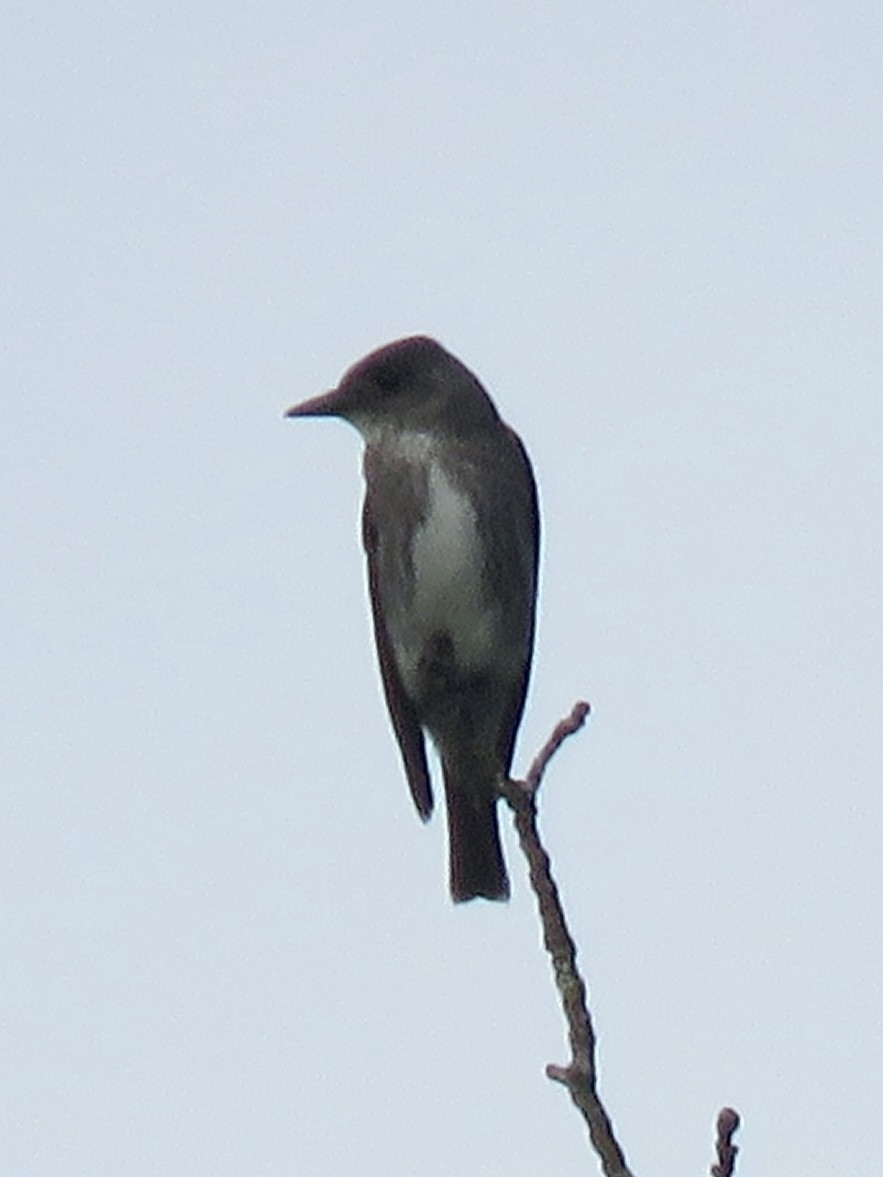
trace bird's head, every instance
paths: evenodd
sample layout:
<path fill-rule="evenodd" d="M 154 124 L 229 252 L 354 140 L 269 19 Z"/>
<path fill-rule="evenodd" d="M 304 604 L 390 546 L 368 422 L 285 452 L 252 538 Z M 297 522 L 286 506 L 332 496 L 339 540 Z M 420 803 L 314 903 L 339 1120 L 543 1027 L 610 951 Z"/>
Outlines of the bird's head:
<path fill-rule="evenodd" d="M 425 336 L 412 336 L 391 343 L 373 352 L 348 369 L 336 388 L 293 407 L 286 412 L 286 417 L 335 416 L 346 419 L 367 437 L 385 430 L 443 431 L 457 433 L 497 419 L 496 410 L 480 383 L 464 365 L 434 340 Z"/>

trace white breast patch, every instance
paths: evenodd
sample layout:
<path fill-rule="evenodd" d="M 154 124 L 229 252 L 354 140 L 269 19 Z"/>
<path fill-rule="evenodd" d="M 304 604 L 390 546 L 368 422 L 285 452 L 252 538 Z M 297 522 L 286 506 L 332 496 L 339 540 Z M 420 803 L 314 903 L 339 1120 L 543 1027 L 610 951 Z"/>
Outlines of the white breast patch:
<path fill-rule="evenodd" d="M 441 632 L 451 637 L 459 665 L 481 667 L 492 659 L 495 612 L 483 593 L 483 557 L 474 512 L 469 498 L 458 489 L 441 465 L 430 457 L 428 464 L 428 507 L 425 519 L 415 534 L 412 551 L 415 585 L 412 619 L 417 644 L 421 646 Z"/>

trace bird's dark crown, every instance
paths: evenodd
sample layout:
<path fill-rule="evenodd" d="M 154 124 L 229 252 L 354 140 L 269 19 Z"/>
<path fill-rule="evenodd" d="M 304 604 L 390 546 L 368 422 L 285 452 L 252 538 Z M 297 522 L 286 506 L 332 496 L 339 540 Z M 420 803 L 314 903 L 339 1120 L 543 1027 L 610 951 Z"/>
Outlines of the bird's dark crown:
<path fill-rule="evenodd" d="M 497 412 L 487 394 L 475 376 L 455 357 L 429 336 L 411 336 L 381 347 L 353 365 L 344 375 L 337 389 L 342 409 L 374 416 L 393 415 L 410 423 L 428 425 L 439 423 L 454 429 L 497 420 Z"/>

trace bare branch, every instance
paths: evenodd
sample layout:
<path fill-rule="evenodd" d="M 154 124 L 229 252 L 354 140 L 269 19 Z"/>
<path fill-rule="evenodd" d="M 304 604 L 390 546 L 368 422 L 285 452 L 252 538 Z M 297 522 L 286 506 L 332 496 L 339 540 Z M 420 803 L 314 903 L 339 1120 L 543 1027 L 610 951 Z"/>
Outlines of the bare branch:
<path fill-rule="evenodd" d="M 566 1086 L 574 1103 L 586 1122 L 592 1144 L 600 1160 L 605 1177 L 633 1177 L 615 1136 L 610 1118 L 597 1092 L 596 1041 L 587 1001 L 586 987 L 576 963 L 576 946 L 567 926 L 557 886 L 552 876 L 550 860 L 541 842 L 538 829 L 536 799 L 539 787 L 549 763 L 566 738 L 582 728 L 589 713 L 589 705 L 579 701 L 566 719 L 559 723 L 531 766 L 526 781 L 508 781 L 503 792 L 512 810 L 521 846 L 528 863 L 531 884 L 537 898 L 546 949 L 551 957 L 554 975 L 568 1027 L 572 1060 L 565 1066 L 548 1065 L 545 1071 L 549 1078 Z"/>
<path fill-rule="evenodd" d="M 738 1149 L 732 1142 L 732 1137 L 740 1125 L 740 1118 L 738 1112 L 728 1107 L 720 1111 L 717 1122 L 717 1136 L 716 1147 L 718 1163 L 713 1165 L 710 1170 L 711 1177 L 733 1177 Z"/>
<path fill-rule="evenodd" d="M 575 943 L 567 926 L 558 889 L 552 876 L 550 859 L 540 839 L 537 815 L 537 795 L 549 763 L 567 738 L 583 728 L 590 711 L 588 703 L 576 702 L 569 716 L 558 724 L 534 760 L 524 781 L 512 780 L 506 782 L 502 791 L 512 811 L 521 847 L 527 860 L 532 888 L 537 898 L 545 947 L 551 958 L 555 978 L 568 1028 L 572 1060 L 565 1066 L 550 1064 L 546 1067 L 547 1077 L 565 1086 L 587 1125 L 592 1145 L 600 1160 L 604 1177 L 633 1177 L 614 1132 L 611 1120 L 597 1092 L 596 1039 L 587 998 L 586 986 L 577 966 Z M 711 1177 L 734 1177 L 737 1148 L 731 1140 L 740 1123 L 739 1114 L 731 1108 L 724 1108 L 719 1114 L 717 1124 L 717 1163 L 710 1168 Z"/>

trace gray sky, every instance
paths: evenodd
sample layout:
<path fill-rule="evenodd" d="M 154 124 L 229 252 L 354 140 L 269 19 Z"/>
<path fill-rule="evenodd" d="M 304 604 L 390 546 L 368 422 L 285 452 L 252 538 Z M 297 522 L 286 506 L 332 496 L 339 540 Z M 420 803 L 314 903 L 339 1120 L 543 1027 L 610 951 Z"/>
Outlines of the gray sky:
<path fill-rule="evenodd" d="M 546 531 L 537 664 L 517 761 L 520 770 L 577 696 L 593 702 L 592 724 L 555 762 L 541 815 L 594 999 L 605 1095 L 635 1172 L 662 1177 L 707 1173 L 716 1110 L 730 1102 L 744 1114 L 740 1175 L 870 1172 L 877 1160 L 883 1073 L 881 910 L 881 572 L 883 16 L 865 4 L 381 3 L 59 7 L 37 1 L 10 7 L 0 49 L 4 150 L 2 544 L 0 916 L 0 1167 L 12 1177 L 280 1177 L 294 1173 L 441 1176 L 593 1172 L 580 1122 L 542 1067 L 566 1060 L 563 1029 L 523 870 L 506 828 L 515 892 L 510 906 L 448 904 L 442 821 L 423 829 L 413 813 L 379 690 L 358 541 L 358 436 L 340 423 L 282 421 L 285 406 L 324 389 L 369 348 L 418 329 L 435 335 L 479 374 L 532 452 Z"/>

